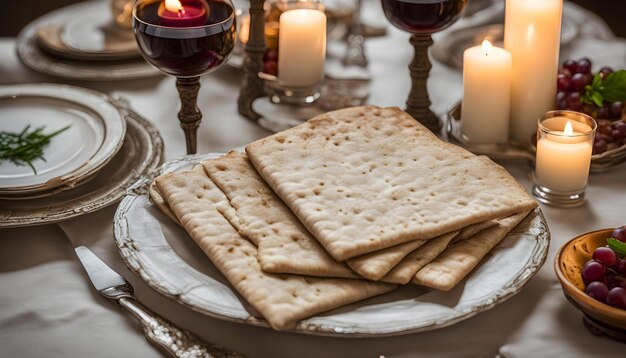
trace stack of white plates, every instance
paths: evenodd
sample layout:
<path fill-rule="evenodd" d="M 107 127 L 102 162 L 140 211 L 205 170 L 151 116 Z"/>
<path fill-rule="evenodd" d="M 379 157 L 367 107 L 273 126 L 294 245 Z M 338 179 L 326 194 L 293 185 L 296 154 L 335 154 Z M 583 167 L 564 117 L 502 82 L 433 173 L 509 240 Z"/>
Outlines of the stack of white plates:
<path fill-rule="evenodd" d="M 117 200 L 138 177 L 154 169 L 160 163 L 162 154 L 162 141 L 156 129 L 129 109 L 124 102 L 112 99 L 100 93 L 76 87 L 50 84 L 27 84 L 29 85 L 0 86 L 0 132 L 21 133 L 28 125 L 31 131 L 44 126 L 43 134 L 48 134 L 67 127 L 64 131 L 53 137 L 44 150 L 44 156 L 31 162 L 35 170 L 24 163 L 15 163 L 8 160 L 0 160 L 0 227 L 19 226 L 58 221 L 96 210 Z"/>
<path fill-rule="evenodd" d="M 131 30 L 120 26 L 114 21 L 111 8 L 108 0 L 93 0 L 68 6 L 49 13 L 37 19 L 25 27 L 18 36 L 17 51 L 19 57 L 25 65 L 39 72 L 67 79 L 84 80 L 121 80 L 156 76 L 161 73 L 142 58 Z"/>

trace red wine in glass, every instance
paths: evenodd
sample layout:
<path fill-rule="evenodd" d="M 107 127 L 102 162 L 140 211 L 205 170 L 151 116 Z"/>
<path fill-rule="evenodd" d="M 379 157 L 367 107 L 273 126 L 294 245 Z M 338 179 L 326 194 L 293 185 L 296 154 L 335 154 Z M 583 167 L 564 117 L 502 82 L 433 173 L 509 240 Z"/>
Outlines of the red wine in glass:
<path fill-rule="evenodd" d="M 134 18 L 134 29 L 137 42 L 145 59 L 163 72 L 178 77 L 190 77 L 197 76 L 207 73 L 221 65 L 228 57 L 232 51 L 235 43 L 236 33 L 234 10 L 230 2 L 219 0 L 196 0 L 193 5 L 206 7 L 205 16 L 194 22 L 182 22 L 180 27 L 171 26 L 171 21 L 165 21 L 159 14 L 160 1 L 146 2 L 137 6 Z M 189 2 L 182 1 L 182 6 L 189 6 Z"/>
<path fill-rule="evenodd" d="M 431 102 L 428 94 L 427 81 L 431 66 L 428 56 L 428 49 L 432 43 L 432 33 L 446 28 L 456 21 L 462 15 L 468 0 L 381 0 L 384 13 L 388 20 L 396 27 L 412 34 L 410 41 L 415 51 L 415 56 L 409 67 L 412 81 L 411 90 L 408 98 L 406 111 L 417 120 L 436 134 L 441 130 L 441 123 L 438 116 L 429 109 Z"/>
<path fill-rule="evenodd" d="M 195 154 L 197 149 L 197 132 L 202 116 L 197 104 L 197 99 L 200 86 L 199 77 L 217 68 L 225 62 L 233 50 L 236 37 L 236 23 L 234 7 L 230 0 L 136 0 L 133 10 L 133 26 L 135 37 L 142 55 L 150 63 L 166 74 L 177 76 L 176 85 L 181 103 L 181 108 L 178 115 L 185 137 L 187 148 L 187 154 Z"/>
<path fill-rule="evenodd" d="M 412 33 L 430 33 L 442 30 L 454 23 L 460 16 L 465 7 L 467 0 L 382 0 L 382 4 L 383 10 L 388 20 L 395 26 L 405 31 Z"/>

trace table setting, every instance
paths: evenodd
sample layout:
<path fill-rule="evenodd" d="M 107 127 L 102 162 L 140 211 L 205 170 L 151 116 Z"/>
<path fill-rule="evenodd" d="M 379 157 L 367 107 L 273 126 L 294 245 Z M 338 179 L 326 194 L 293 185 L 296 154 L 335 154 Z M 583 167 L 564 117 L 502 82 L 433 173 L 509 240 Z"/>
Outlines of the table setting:
<path fill-rule="evenodd" d="M 0 297 L 1 356 L 270 357 L 469 357 L 585 356 L 622 357 L 626 336 L 626 186 L 626 39 L 615 36 L 602 17 L 567 0 L 410 0 L 89 0 L 59 8 L 32 21 L 15 37 L 0 38 Z"/>

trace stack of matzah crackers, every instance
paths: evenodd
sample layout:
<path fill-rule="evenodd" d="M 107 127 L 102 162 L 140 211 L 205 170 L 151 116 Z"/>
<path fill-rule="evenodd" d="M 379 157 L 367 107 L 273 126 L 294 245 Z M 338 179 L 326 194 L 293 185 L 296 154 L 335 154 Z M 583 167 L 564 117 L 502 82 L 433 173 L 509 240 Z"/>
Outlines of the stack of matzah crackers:
<path fill-rule="evenodd" d="M 481 260 L 496 245 L 536 207 L 536 203 L 504 169 L 484 157 L 480 157 L 440 140 L 406 113 L 398 109 L 367 106 L 339 110 L 316 117 L 301 125 L 250 144 L 244 153 L 231 152 L 221 158 L 208 160 L 191 171 L 168 174 L 157 178 L 150 192 L 153 202 L 186 230 L 233 286 L 275 329 L 292 329 L 299 320 L 360 300 L 391 291 L 399 284 L 416 284 L 447 291 L 461 281 Z"/>

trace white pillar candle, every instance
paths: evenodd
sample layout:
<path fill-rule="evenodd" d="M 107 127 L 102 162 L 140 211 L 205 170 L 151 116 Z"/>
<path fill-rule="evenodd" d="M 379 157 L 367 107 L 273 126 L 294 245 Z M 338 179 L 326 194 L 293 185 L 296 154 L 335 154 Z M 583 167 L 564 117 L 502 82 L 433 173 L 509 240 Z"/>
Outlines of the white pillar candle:
<path fill-rule="evenodd" d="M 511 53 L 501 48 L 493 47 L 489 41 L 484 41 L 482 45 L 470 48 L 464 52 L 463 63 L 463 86 L 464 90 L 461 115 L 461 126 L 463 135 L 475 144 L 497 144 L 506 141 L 508 137 L 509 125 L 510 97 Z"/>
<path fill-rule="evenodd" d="M 537 143 L 536 164 L 535 172 L 537 184 L 554 191 L 573 192 L 586 188 L 593 146 L 593 135 L 590 135 L 592 129 L 589 125 L 571 120 L 565 117 L 553 117 L 542 122 L 542 126 L 551 130 L 542 132 Z"/>
<path fill-rule="evenodd" d="M 556 93 L 556 78 L 558 69 L 562 8 L 563 0 L 507 0 L 505 14 L 505 47 L 512 55 L 512 71 L 510 136 L 512 140 L 522 144 L 529 143 L 536 130 L 537 119 L 544 113 L 553 109 Z"/>
<path fill-rule="evenodd" d="M 326 49 L 326 16 L 322 11 L 311 9 L 295 9 L 282 13 L 279 20 L 279 42 L 278 79 L 282 85 L 294 87 L 306 87 L 320 83 L 324 77 L 324 65 Z"/>

